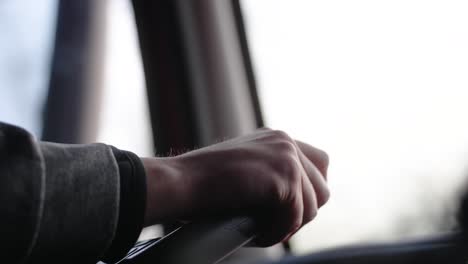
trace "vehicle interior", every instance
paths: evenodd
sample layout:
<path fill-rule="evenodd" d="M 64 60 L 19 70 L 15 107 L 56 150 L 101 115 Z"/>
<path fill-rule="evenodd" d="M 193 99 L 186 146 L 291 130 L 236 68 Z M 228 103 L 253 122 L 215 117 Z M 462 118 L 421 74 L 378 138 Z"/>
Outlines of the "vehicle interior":
<path fill-rule="evenodd" d="M 278 128 L 327 150 L 331 158 L 330 186 L 333 196 L 320 215 L 289 241 L 269 248 L 257 248 L 252 242 L 256 235 L 256 223 L 247 215 L 185 223 L 172 223 L 146 228 L 135 246 L 120 263 L 312 263 L 316 264 L 413 263 L 468 263 L 468 244 L 465 229 L 468 216 L 468 196 L 465 189 L 468 171 L 468 128 L 466 124 L 468 72 L 468 5 L 462 1 L 337 1 L 197 0 L 193 1 L 171 0 L 150 1 L 130 0 L 75 1 L 47 0 L 43 3 L 8 1 L 0 4 L 0 31 L 2 35 L 0 54 L 0 120 L 23 126 L 42 140 L 65 143 L 102 142 L 146 156 L 162 156 L 173 155 L 248 133 L 265 126 Z"/>

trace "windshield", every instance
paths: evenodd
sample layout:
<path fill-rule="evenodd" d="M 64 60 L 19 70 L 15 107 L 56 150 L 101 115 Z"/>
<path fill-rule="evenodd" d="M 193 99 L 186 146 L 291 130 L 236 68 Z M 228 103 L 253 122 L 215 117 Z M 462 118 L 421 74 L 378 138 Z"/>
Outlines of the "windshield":
<path fill-rule="evenodd" d="M 464 1 L 421 0 L 375 1 L 319 1 L 297 0 L 292 1 L 266 0 L 246 1 L 242 3 L 265 118 L 268 126 L 290 132 L 294 136 L 326 150 L 331 158 L 329 178 L 332 197 L 328 205 L 323 208 L 317 219 L 302 230 L 292 242 L 293 248 L 300 252 L 322 249 L 326 247 L 360 241 L 398 239 L 439 232 L 453 227 L 454 196 L 461 180 L 466 176 L 468 144 L 468 108 L 466 91 L 468 86 L 468 3 Z"/>

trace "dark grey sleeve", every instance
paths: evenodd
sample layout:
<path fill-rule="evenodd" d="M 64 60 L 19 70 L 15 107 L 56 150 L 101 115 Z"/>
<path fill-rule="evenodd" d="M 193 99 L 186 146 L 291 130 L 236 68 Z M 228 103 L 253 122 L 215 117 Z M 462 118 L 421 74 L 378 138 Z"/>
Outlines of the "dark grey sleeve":
<path fill-rule="evenodd" d="M 39 226 L 42 216 L 45 193 L 45 166 L 39 148 L 28 133 L 19 128 L 0 123 L 0 244 L 2 252 L 6 252 L 3 257 L 7 263 L 17 263 L 23 260 L 25 256 L 29 255 L 37 238 Z"/>
<path fill-rule="evenodd" d="M 0 242 L 3 262 L 8 263 L 48 263 L 59 261 L 66 263 L 92 263 L 101 257 L 110 246 L 115 235 L 118 222 L 120 181 L 118 165 L 110 147 L 103 144 L 81 145 L 67 145 L 37 142 L 22 128 L 0 123 Z"/>

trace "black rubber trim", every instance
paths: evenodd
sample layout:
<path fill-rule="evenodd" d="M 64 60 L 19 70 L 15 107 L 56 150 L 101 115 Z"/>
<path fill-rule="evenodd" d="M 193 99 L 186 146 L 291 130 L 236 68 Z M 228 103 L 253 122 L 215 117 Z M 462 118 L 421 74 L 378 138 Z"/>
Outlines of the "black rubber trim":
<path fill-rule="evenodd" d="M 260 101 L 258 94 L 257 84 L 253 65 L 249 47 L 249 43 L 247 37 L 244 18 L 243 16 L 241 4 L 239 0 L 233 0 L 232 3 L 233 9 L 233 13 L 235 18 L 236 26 L 239 38 L 241 50 L 243 58 L 248 83 L 250 90 L 252 101 L 254 107 L 256 122 L 257 127 L 264 127 L 265 125 L 264 119 L 262 113 Z"/>

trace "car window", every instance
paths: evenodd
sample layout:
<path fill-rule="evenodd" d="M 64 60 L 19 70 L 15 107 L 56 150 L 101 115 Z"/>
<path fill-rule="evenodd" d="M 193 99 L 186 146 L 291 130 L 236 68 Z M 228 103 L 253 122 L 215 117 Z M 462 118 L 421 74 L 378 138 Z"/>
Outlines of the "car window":
<path fill-rule="evenodd" d="M 0 121 L 11 123 L 25 128 L 40 138 L 44 106 L 47 96 L 50 74 L 51 57 L 53 52 L 55 38 L 56 20 L 58 2 L 54 0 L 48 0 L 40 2 L 7 0 L 0 2 Z M 94 116 L 99 119 L 98 133 L 95 140 L 108 143 L 147 156 L 152 155 L 151 133 L 143 73 L 134 20 L 130 1 L 122 0 L 112 0 L 107 2 L 105 14 L 106 18 L 105 37 L 103 83 L 103 91 L 99 109 L 100 113 Z"/>
<path fill-rule="evenodd" d="M 53 46 L 55 31 L 56 10 L 57 0 L 33 1 L 1 0 L 0 5 L 0 121 L 11 123 L 24 127 L 39 138 L 42 125 L 42 110 L 47 92 L 49 76 L 49 67 Z"/>
<path fill-rule="evenodd" d="M 417 0 L 378 1 L 366 0 L 350 1 L 266 0 L 244 1 L 242 5 L 266 124 L 271 127 L 288 131 L 294 137 L 299 138 L 327 151 L 330 156 L 329 182 L 332 194 L 331 202 L 320 210 L 317 220 L 303 229 L 292 242 L 293 248 L 299 252 L 317 250 L 332 246 L 365 241 L 400 239 L 430 234 L 453 228 L 454 195 L 467 173 L 468 157 L 468 106 L 467 102 L 468 72 L 468 7 L 467 1 Z"/>
<path fill-rule="evenodd" d="M 107 5 L 106 15 L 105 61 L 103 75 L 103 90 L 97 137 L 97 141 L 107 143 L 126 150 L 132 151 L 141 156 L 153 156 L 153 147 L 149 114 L 145 82 L 134 17 L 130 0 L 110 0 Z"/>

